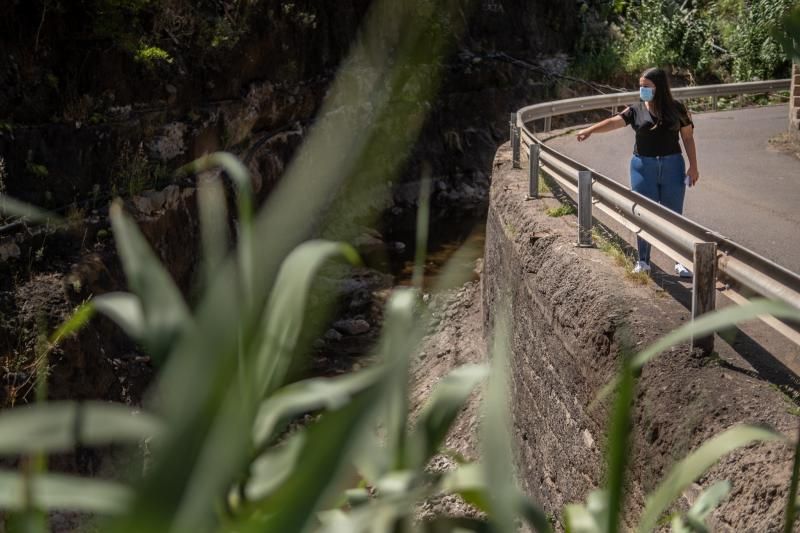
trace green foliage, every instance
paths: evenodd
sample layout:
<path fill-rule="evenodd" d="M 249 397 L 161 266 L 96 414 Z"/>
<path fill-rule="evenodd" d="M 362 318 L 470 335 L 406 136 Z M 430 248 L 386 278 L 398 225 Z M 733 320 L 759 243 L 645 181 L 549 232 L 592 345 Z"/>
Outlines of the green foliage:
<path fill-rule="evenodd" d="M 156 46 L 150 46 L 142 44 L 136 51 L 134 55 L 135 60 L 145 65 L 149 68 L 154 68 L 158 63 L 163 62 L 168 64 L 173 62 L 173 59 L 168 52 Z"/>
<path fill-rule="evenodd" d="M 786 55 L 792 58 L 796 61 L 800 61 L 800 4 L 797 4 L 786 13 L 781 22 L 783 32 L 779 30 L 773 33 L 775 37 L 781 45 Z"/>
<path fill-rule="evenodd" d="M 140 194 L 145 190 L 156 185 L 155 175 L 155 169 L 151 164 L 146 156 L 143 143 L 141 143 L 135 148 L 126 140 L 120 149 L 118 156 L 112 171 L 112 183 L 116 194 L 127 196 L 132 196 Z"/>
<path fill-rule="evenodd" d="M 36 163 L 30 160 L 26 161 L 26 171 L 33 176 L 41 179 L 46 178 L 49 174 L 49 170 L 45 165 Z"/>
<path fill-rule="evenodd" d="M 624 66 L 628 71 L 636 72 L 652 66 L 671 66 L 685 68 L 695 71 L 705 71 L 711 63 L 711 49 L 709 45 L 712 33 L 712 25 L 710 20 L 702 16 L 698 10 L 688 6 L 686 2 L 679 2 L 675 0 L 642 0 L 641 4 L 630 12 L 631 17 L 624 29 Z"/>
<path fill-rule="evenodd" d="M 573 70 L 595 80 L 614 80 L 615 59 L 622 70 L 634 75 L 651 66 L 671 67 L 695 77 L 711 76 L 720 79 L 750 80 L 784 76 L 800 32 L 800 7 L 796 7 L 794 16 L 789 11 L 791 6 L 797 4 L 791 0 L 635 0 L 627 1 L 619 0 L 610 7 L 600 8 L 610 29 L 603 34 L 589 32 L 580 38 Z M 619 25 L 620 33 L 612 30 Z"/>
<path fill-rule="evenodd" d="M 744 2 L 737 15 L 737 22 L 726 43 L 732 58 L 732 74 L 737 80 L 768 79 L 780 74 L 788 63 L 787 56 L 774 35 L 783 35 L 782 20 L 794 0 L 758 0 Z"/>
<path fill-rule="evenodd" d="M 561 203 L 558 207 L 552 208 L 548 208 L 545 213 L 549 216 L 556 218 L 569 215 L 573 215 L 577 212 L 575 206 L 571 204 L 565 203 Z"/>

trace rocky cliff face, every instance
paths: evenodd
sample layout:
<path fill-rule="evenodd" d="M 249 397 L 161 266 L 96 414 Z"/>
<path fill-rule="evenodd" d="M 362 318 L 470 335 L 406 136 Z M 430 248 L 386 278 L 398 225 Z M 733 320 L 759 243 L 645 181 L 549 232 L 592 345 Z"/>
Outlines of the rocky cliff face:
<path fill-rule="evenodd" d="M 268 197 L 315 120 L 340 63 L 346 57 L 372 2 L 365 0 L 316 1 L 170 0 L 155 3 L 148 0 L 0 0 L 4 16 L 0 22 L 0 147 L 2 188 L 10 195 L 51 209 L 78 202 L 70 211 L 83 230 L 79 236 L 38 243 L 45 237 L 2 237 L 3 270 L 8 274 L 3 290 L 3 353 L 35 349 L 37 331 L 51 330 L 83 297 L 125 287 L 107 233 L 103 207 L 114 194 L 133 198 L 165 196 L 155 208 L 133 204 L 148 237 L 185 290 L 192 279 L 197 244 L 191 185 L 172 186 L 175 168 L 207 152 L 226 149 L 238 155 L 250 168 L 260 200 Z M 485 212 L 492 160 L 497 145 L 507 138 L 509 111 L 547 96 L 552 86 L 548 72 L 559 69 L 576 36 L 578 8 L 571 3 L 482 0 L 458 11 L 467 28 L 442 62 L 443 80 L 435 99 L 424 103 L 430 113 L 389 200 L 365 207 L 372 215 L 383 212 L 383 232 L 403 241 L 412 233 L 422 167 L 430 168 L 434 178 L 432 238 L 455 226 L 463 228 Z M 85 369 L 85 380 L 67 372 L 62 395 L 117 397 L 120 392 L 105 351 L 128 352 L 109 323 L 85 332 L 97 341 L 80 341 L 59 356 L 65 367 Z M 35 298 L 40 282 L 53 302 Z M 64 250 L 55 255 L 53 242 L 62 243 Z M 68 389 L 73 382 L 84 391 L 76 394 Z M 21 374 L 5 379 L 9 384 L 27 376 Z"/>
<path fill-rule="evenodd" d="M 75 2 L 7 0 L 0 41 L 6 60 L 0 72 L 0 151 L 6 162 L 5 186 L 9 194 L 52 208 L 113 190 L 121 193 L 136 192 L 166 181 L 176 166 L 211 150 L 228 149 L 246 159 L 265 195 L 279 178 L 319 108 L 339 64 L 346 55 L 370 4 L 368 0 L 284 2 L 258 2 L 244 10 L 245 1 L 201 2 L 195 11 L 185 0 L 163 2 L 90 0 Z M 437 183 L 435 209 L 444 211 L 483 206 L 492 154 L 498 142 L 507 136 L 507 114 L 520 105 L 546 96 L 548 81 L 540 74 L 511 64 L 509 56 L 536 63 L 570 49 L 576 29 L 577 8 L 569 3 L 534 3 L 517 0 L 482 0 L 464 8 L 468 29 L 444 63 L 445 79 L 402 182 L 415 180 L 421 160 L 432 164 Z M 415 195 L 398 187 L 394 206 L 405 211 Z M 127 30 L 115 22 L 118 17 L 133 18 Z"/>

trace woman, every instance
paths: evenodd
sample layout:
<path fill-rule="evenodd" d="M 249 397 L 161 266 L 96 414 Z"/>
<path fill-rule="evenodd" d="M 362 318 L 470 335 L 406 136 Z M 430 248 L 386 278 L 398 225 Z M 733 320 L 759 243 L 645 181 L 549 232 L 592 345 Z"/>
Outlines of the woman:
<path fill-rule="evenodd" d="M 666 74 L 662 69 L 652 68 L 643 73 L 639 81 L 640 102 L 627 108 L 623 112 L 580 131 L 577 135 L 578 141 L 585 141 L 594 133 L 604 133 L 629 125 L 634 129 L 636 136 L 633 155 L 630 165 L 630 177 L 632 190 L 647 197 L 678 213 L 682 213 L 686 186 L 691 187 L 697 183 L 699 176 L 693 132 L 694 126 L 687 108 L 673 99 Z M 633 270 L 634 273 L 650 272 L 650 244 L 637 236 L 638 260 Z M 680 263 L 675 263 L 675 273 L 681 277 L 692 277 L 691 272 Z M 686 171 L 678 136 L 682 139 L 689 161 L 689 167 Z"/>

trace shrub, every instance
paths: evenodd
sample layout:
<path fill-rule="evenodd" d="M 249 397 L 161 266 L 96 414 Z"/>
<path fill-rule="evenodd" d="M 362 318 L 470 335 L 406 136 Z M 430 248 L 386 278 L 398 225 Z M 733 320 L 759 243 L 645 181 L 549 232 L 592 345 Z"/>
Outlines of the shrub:
<path fill-rule="evenodd" d="M 725 43 L 732 57 L 732 75 L 738 80 L 767 79 L 786 74 L 789 63 L 788 57 L 775 36 L 783 32 L 782 19 L 793 2 L 789 0 L 748 0 L 743 2 L 738 13 L 736 25 Z"/>
<path fill-rule="evenodd" d="M 697 72 L 705 71 L 709 68 L 712 58 L 710 44 L 713 31 L 711 23 L 697 10 L 675 0 L 642 0 L 641 5 L 628 11 L 630 16 L 623 30 L 625 40 L 624 66 L 632 73 L 651 66 L 670 66 L 684 68 Z"/>

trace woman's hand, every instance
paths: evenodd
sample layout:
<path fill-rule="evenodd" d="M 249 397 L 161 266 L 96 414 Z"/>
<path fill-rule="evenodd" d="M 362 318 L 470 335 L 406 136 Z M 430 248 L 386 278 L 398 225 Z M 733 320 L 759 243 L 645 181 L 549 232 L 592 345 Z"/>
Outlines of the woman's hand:
<path fill-rule="evenodd" d="M 694 186 L 699 179 L 699 172 L 696 167 L 690 166 L 687 172 L 687 177 L 688 175 L 691 180 L 691 186 Z"/>
<path fill-rule="evenodd" d="M 589 129 L 585 129 L 580 131 L 579 131 L 577 135 L 577 139 L 580 143 L 581 142 L 587 139 L 591 136 L 591 131 L 587 130 Z"/>

